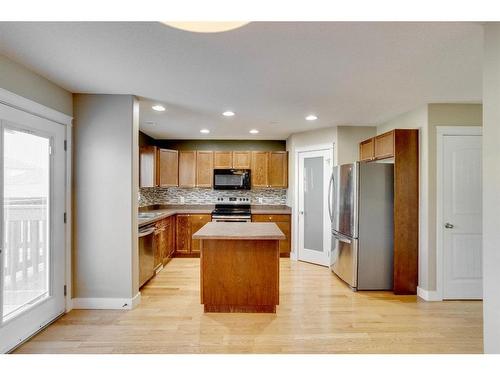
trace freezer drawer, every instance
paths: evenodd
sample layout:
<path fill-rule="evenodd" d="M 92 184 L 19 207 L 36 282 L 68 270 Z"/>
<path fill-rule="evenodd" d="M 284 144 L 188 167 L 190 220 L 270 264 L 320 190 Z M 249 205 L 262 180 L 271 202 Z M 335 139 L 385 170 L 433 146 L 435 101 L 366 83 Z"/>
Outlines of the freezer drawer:
<path fill-rule="evenodd" d="M 358 247 L 358 240 L 344 236 L 334 232 L 332 235 L 331 270 L 339 277 L 353 288 L 357 288 L 357 269 Z"/>

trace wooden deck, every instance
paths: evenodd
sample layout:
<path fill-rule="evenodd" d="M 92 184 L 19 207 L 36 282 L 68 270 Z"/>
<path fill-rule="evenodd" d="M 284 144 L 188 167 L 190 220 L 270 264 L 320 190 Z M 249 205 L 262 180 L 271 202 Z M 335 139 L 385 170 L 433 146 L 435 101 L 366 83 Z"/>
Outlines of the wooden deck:
<path fill-rule="evenodd" d="M 280 303 L 276 314 L 204 313 L 199 296 L 199 259 L 174 258 L 160 274 L 142 289 L 142 304 L 131 311 L 73 310 L 19 348 L 15 353 L 478 353 L 482 353 L 482 302 L 475 301 L 425 302 L 414 296 L 396 296 L 388 292 L 353 292 L 326 268 L 282 258 L 280 274 Z"/>

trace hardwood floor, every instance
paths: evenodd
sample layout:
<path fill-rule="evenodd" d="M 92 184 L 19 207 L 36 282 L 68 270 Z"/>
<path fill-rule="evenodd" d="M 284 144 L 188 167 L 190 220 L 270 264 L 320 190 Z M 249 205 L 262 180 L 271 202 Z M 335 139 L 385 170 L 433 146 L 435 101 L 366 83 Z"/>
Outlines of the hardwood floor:
<path fill-rule="evenodd" d="M 326 268 L 281 258 L 281 283 L 280 304 L 276 314 L 210 313 L 204 315 L 199 294 L 199 259 L 187 258 L 174 258 L 160 274 L 142 289 L 142 303 L 133 311 L 73 310 L 19 348 L 15 353 L 478 353 L 482 353 L 482 302 L 475 301 L 425 302 L 414 296 L 397 296 L 387 292 L 352 292 Z"/>

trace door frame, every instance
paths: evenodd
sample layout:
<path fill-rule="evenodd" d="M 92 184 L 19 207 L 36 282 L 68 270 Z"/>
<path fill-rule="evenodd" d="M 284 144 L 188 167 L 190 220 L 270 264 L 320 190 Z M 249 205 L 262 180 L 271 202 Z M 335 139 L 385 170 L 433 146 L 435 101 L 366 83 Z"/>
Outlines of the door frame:
<path fill-rule="evenodd" d="M 298 180 L 300 166 L 299 165 L 299 154 L 303 152 L 316 151 L 327 151 L 330 153 L 332 169 L 335 164 L 335 155 L 334 151 L 336 146 L 335 141 L 330 143 L 326 143 L 304 146 L 295 148 L 294 153 L 294 176 L 295 176 L 293 200 L 292 221 L 292 242 L 293 248 L 290 257 L 293 260 L 298 261 L 299 239 L 299 227 L 298 223 L 299 217 L 299 178 Z"/>
<path fill-rule="evenodd" d="M 72 117 L 4 89 L 0 87 L 0 103 L 11 108 L 63 125 L 66 129 L 66 155 L 65 178 L 65 211 L 66 215 L 65 236 L 65 283 L 66 287 L 65 306 L 65 311 L 68 312 L 72 309 L 72 193 L 71 189 L 72 183 Z"/>
<path fill-rule="evenodd" d="M 482 136 L 482 126 L 436 126 L 436 143 L 437 147 L 436 160 L 436 206 L 437 210 L 436 221 L 436 289 L 435 294 L 432 299 L 434 301 L 442 301 L 444 294 L 444 243 L 443 228 L 442 224 L 443 220 L 444 204 L 443 174 L 444 166 L 444 136 Z"/>

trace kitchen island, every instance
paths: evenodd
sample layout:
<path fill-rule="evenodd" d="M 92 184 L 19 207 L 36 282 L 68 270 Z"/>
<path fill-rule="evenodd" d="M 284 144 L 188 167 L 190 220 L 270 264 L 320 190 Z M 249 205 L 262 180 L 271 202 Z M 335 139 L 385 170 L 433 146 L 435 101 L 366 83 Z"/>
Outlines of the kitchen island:
<path fill-rule="evenodd" d="M 200 282 L 201 302 L 204 306 L 204 312 L 260 312 L 275 313 L 279 300 L 279 241 L 285 239 L 284 235 L 276 224 L 259 222 L 210 222 L 193 234 L 193 238 L 201 241 L 200 270 Z"/>

